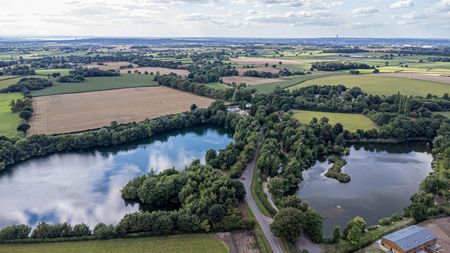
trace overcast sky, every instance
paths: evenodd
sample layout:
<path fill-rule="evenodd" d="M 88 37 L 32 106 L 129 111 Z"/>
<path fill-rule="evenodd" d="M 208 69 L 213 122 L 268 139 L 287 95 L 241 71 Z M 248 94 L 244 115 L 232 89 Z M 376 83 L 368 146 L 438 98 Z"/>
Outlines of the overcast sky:
<path fill-rule="evenodd" d="M 338 34 L 342 37 L 385 37 L 450 38 L 450 0 L 370 0 L 366 1 L 356 0 L 232 0 L 228 1 L 216 0 L 0 0 L 0 36 L 56 36 L 60 35 L 79 36 L 129 36 L 152 37 L 276 37 L 302 38 L 307 37 L 332 37 Z"/>

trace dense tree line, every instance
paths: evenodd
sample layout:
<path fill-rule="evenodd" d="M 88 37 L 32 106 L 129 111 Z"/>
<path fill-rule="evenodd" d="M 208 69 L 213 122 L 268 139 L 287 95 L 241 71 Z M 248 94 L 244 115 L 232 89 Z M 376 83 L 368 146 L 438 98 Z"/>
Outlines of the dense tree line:
<path fill-rule="evenodd" d="M 7 75 L 35 75 L 36 73 L 30 66 L 24 65 L 13 65 L 15 66 L 10 66 L 3 69 L 3 73 Z"/>
<path fill-rule="evenodd" d="M 350 62 L 329 62 L 325 61 L 323 62 L 316 62 L 311 64 L 311 70 L 315 70 L 314 69 L 322 71 L 335 71 L 341 70 L 362 69 L 373 69 L 374 67 L 364 63 Z"/>
<path fill-rule="evenodd" d="M 26 97 L 22 99 L 12 100 L 9 105 L 11 109 L 11 112 L 15 113 L 19 113 L 19 116 L 22 120 L 22 122 L 18 125 L 17 130 L 25 133 L 30 127 L 29 123 L 28 122 L 32 115 L 33 111 L 32 105 L 32 101 L 30 98 Z"/>
<path fill-rule="evenodd" d="M 75 76 L 79 75 L 85 77 L 95 77 L 114 76 L 118 76 L 121 74 L 120 73 L 113 70 L 103 70 L 96 68 L 78 68 L 78 69 L 71 71 L 70 70 L 70 75 Z"/>
<path fill-rule="evenodd" d="M 25 94 L 27 94 L 32 90 L 39 90 L 44 89 L 53 85 L 53 83 L 47 79 L 41 78 L 22 78 L 15 84 L 13 84 L 6 88 L 0 89 L 0 93 L 21 92 Z"/>
<path fill-rule="evenodd" d="M 18 63 L 15 61 L 0 61 L 0 68 L 8 67 L 14 65 Z"/>
<path fill-rule="evenodd" d="M 274 73 L 270 72 L 262 71 L 248 70 L 243 73 L 244 76 L 256 77 L 265 78 L 275 78 L 279 77 L 279 74 Z"/>
<path fill-rule="evenodd" d="M 204 60 L 196 64 L 189 65 L 188 69 L 190 73 L 189 72 L 188 78 L 194 82 L 203 83 L 218 82 L 222 76 L 236 76 L 240 73 L 230 64 L 225 64 L 221 61 L 215 61 L 211 62 L 211 61 Z"/>
<path fill-rule="evenodd" d="M 179 77 L 175 75 L 163 75 L 161 76 L 156 76 L 155 79 L 161 85 L 193 93 L 201 96 L 205 96 L 213 98 L 220 99 L 229 100 L 233 98 L 234 93 L 234 89 L 216 89 L 212 88 L 205 84 L 201 84 L 193 82 L 184 78 Z"/>

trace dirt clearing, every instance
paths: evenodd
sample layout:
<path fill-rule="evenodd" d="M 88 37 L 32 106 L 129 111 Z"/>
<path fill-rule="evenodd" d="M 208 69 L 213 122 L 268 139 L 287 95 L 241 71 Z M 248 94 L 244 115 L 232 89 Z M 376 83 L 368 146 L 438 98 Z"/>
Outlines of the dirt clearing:
<path fill-rule="evenodd" d="M 274 58 L 267 58 L 249 57 L 244 57 L 240 58 L 230 58 L 230 62 L 231 61 L 237 64 L 251 65 L 254 64 L 263 64 L 268 63 L 269 65 L 278 64 L 281 62 L 284 64 L 291 65 L 300 64 L 302 63 L 297 61 L 291 60 L 280 59 Z"/>
<path fill-rule="evenodd" d="M 256 77 L 236 76 L 225 76 L 227 77 L 222 77 L 223 82 L 226 83 L 232 84 L 233 82 L 236 84 L 245 83 L 250 86 L 252 85 L 256 85 L 261 84 L 279 82 L 284 81 L 284 79 L 274 78 L 260 78 Z"/>
<path fill-rule="evenodd" d="M 124 123 L 136 121 L 142 121 L 148 118 L 155 118 L 164 115 L 176 114 L 189 110 L 191 104 L 195 104 L 200 107 L 207 107 L 215 100 L 164 87 L 144 87 L 142 88 L 134 88 L 82 93 L 47 96 L 33 98 L 33 104 L 34 112 L 30 122 L 31 127 L 28 132 L 30 135 L 39 134 L 51 134 L 84 131 L 110 125 L 112 121 L 116 121 L 120 123 Z"/>
<path fill-rule="evenodd" d="M 437 82 L 446 84 L 450 84 L 450 76 L 441 75 L 437 74 L 426 74 L 407 72 L 399 72 L 397 73 L 390 73 L 376 74 L 378 75 L 390 77 L 396 77 L 412 79 L 416 79 L 420 80 Z M 449 89 L 450 91 L 450 86 Z"/>

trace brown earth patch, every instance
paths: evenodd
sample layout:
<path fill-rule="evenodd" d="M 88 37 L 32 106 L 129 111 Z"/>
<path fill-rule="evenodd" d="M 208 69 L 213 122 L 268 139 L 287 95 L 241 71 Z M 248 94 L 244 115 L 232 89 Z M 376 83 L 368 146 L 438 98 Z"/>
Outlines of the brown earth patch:
<path fill-rule="evenodd" d="M 189 110 L 190 105 L 195 104 L 200 107 L 208 107 L 214 100 L 173 89 L 165 87 L 143 87 L 141 88 L 136 88 L 91 92 L 37 97 L 33 99 L 33 104 L 34 112 L 30 122 L 31 127 L 28 133 L 31 135 L 38 134 L 52 134 L 72 132 L 76 132 L 108 126 L 114 121 L 121 123 L 136 122 L 142 121 L 148 118 L 154 118 L 165 115 L 177 114 Z"/>
<path fill-rule="evenodd" d="M 408 72 L 398 72 L 396 73 L 388 73 L 376 74 L 379 75 L 389 77 L 397 77 L 402 78 L 415 79 L 427 81 L 437 82 L 446 84 L 450 84 L 450 76 L 441 75 L 437 74 L 427 74 Z"/>
<path fill-rule="evenodd" d="M 269 72 L 274 74 L 278 74 L 280 70 L 276 68 L 270 67 L 258 67 L 256 68 L 236 68 L 236 70 L 240 73 L 238 74 L 242 76 L 246 71 L 252 71 L 265 72 Z"/>
<path fill-rule="evenodd" d="M 245 83 L 250 86 L 253 85 L 263 84 L 268 83 L 272 83 L 277 82 L 284 81 L 283 79 L 275 78 L 260 78 L 256 77 L 238 76 L 225 76 L 227 77 L 222 77 L 223 82 L 226 83 L 232 84 L 233 82 L 237 84 L 244 83 Z"/>
<path fill-rule="evenodd" d="M 301 62 L 297 62 L 297 61 L 283 59 L 273 58 L 267 58 L 249 57 L 245 57 L 243 58 L 230 58 L 230 62 L 231 61 L 237 64 L 251 65 L 254 64 L 263 64 L 268 63 L 269 65 L 278 64 L 280 63 L 278 62 L 282 62 L 282 64 L 293 65 L 297 64 L 301 64 Z"/>

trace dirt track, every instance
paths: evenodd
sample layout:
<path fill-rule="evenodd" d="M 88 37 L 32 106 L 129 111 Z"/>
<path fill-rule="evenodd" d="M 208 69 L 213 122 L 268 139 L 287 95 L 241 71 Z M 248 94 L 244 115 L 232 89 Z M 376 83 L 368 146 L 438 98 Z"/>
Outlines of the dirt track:
<path fill-rule="evenodd" d="M 438 238 L 438 242 L 437 243 L 442 247 L 440 251 L 441 252 L 450 252 L 450 217 L 444 217 L 446 218 L 441 218 L 429 220 L 418 224 L 418 226 L 425 228 L 429 230 Z"/>
<path fill-rule="evenodd" d="M 146 87 L 144 88 L 137 88 L 81 93 L 59 95 L 39 97 L 33 99 L 33 106 L 35 113 L 30 121 L 31 129 L 27 132 L 31 135 L 36 134 L 52 134 L 59 133 L 74 132 L 98 128 L 109 125 L 113 120 L 122 123 L 137 121 L 142 121 L 148 118 L 155 118 L 164 115 L 176 114 L 189 110 L 190 105 L 195 104 L 200 107 L 207 107 L 215 100 L 164 87 Z"/>

